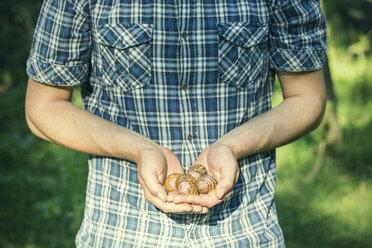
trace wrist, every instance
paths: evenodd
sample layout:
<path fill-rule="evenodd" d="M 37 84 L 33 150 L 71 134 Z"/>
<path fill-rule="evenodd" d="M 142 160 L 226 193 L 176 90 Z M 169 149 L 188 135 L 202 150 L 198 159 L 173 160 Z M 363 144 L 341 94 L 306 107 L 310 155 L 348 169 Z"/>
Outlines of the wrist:
<path fill-rule="evenodd" d="M 142 144 L 136 149 L 135 149 L 133 162 L 137 164 L 139 164 L 143 156 L 147 156 L 143 154 L 149 153 L 148 154 L 161 151 L 160 150 L 160 145 L 159 145 L 154 142 L 147 142 L 143 144 Z"/>
<path fill-rule="evenodd" d="M 244 138 L 243 134 L 238 134 L 240 135 L 226 136 L 222 137 L 213 144 L 218 145 L 222 145 L 227 147 L 232 153 L 237 160 L 241 158 L 252 154 L 258 151 L 256 146 L 253 146 L 254 142 L 248 142 L 251 141 L 251 138 Z"/>
<path fill-rule="evenodd" d="M 211 147 L 211 148 L 218 149 L 222 149 L 226 151 L 226 150 L 230 152 L 235 158 L 239 158 L 236 156 L 238 156 L 236 152 L 236 146 L 233 145 L 233 142 L 229 142 L 228 140 L 217 140 Z"/>

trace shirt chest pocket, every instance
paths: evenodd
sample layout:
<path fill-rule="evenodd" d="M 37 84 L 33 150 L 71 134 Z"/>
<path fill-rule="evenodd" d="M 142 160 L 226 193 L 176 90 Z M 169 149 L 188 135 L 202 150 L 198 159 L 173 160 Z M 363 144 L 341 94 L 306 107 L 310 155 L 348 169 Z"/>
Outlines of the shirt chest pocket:
<path fill-rule="evenodd" d="M 124 91 L 129 91 L 136 88 L 140 88 L 150 83 L 151 78 L 152 32 L 152 24 L 138 23 L 134 24 L 130 23 L 124 24 L 106 24 L 98 27 L 96 32 L 98 45 L 98 59 L 99 67 L 103 80 L 103 84 L 110 84 L 114 86 L 119 87 Z"/>
<path fill-rule="evenodd" d="M 267 70 L 267 50 L 268 28 L 266 24 L 253 24 L 241 22 L 231 22 L 229 23 L 221 23 L 217 24 L 218 34 L 219 32 L 218 49 L 218 74 L 219 80 L 229 83 L 240 89 L 245 89 L 250 85 L 258 83 L 262 80 L 265 70 Z"/>

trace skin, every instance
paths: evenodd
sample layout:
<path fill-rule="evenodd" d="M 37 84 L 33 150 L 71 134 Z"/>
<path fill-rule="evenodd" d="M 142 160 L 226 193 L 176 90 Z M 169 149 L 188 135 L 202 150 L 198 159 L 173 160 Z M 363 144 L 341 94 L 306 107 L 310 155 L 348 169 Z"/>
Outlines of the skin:
<path fill-rule="evenodd" d="M 319 70 L 310 72 L 277 72 L 283 94 L 283 101 L 278 106 L 234 129 L 219 139 L 212 145 L 201 152 L 195 163 L 204 164 L 208 170 L 219 182 L 215 191 L 208 194 L 196 196 L 185 196 L 172 193 L 168 195 L 162 186 L 167 175 L 174 173 L 183 173 L 182 167 L 176 156 L 168 149 L 157 144 L 146 137 L 96 116 L 72 104 L 71 99 L 73 88 L 68 86 L 61 87 L 49 86 L 29 78 L 25 105 L 26 119 L 30 129 L 34 134 L 41 138 L 73 150 L 91 154 L 116 157 L 130 160 L 138 165 L 138 179 L 144 191 L 146 199 L 164 212 L 181 213 L 206 213 L 208 209 L 219 203 L 231 195 L 231 191 L 239 176 L 238 159 L 244 156 L 271 149 L 286 144 L 315 129 L 320 123 L 323 117 L 326 100 L 323 72 Z M 122 149 L 124 146 L 131 149 Z"/>
<path fill-rule="evenodd" d="M 175 203 L 186 202 L 192 204 L 196 204 L 210 208 L 219 203 L 231 195 L 232 190 L 239 177 L 239 169 L 237 161 L 239 158 L 259 152 L 271 150 L 279 146 L 284 145 L 302 136 L 315 129 L 321 122 L 323 118 L 326 104 L 326 93 L 323 70 L 308 72 L 278 72 L 277 74 L 281 85 L 283 96 L 283 101 L 278 106 L 234 129 L 219 139 L 214 144 L 203 151 L 196 160 L 196 163 L 204 164 L 217 180 L 218 184 L 215 191 L 205 195 L 195 196 L 172 195 L 168 196 L 168 200 Z"/>

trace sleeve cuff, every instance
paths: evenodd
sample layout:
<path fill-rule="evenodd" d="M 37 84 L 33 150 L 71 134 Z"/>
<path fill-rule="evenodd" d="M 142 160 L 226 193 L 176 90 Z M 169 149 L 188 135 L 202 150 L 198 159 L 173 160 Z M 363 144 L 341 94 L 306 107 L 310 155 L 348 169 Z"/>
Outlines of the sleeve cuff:
<path fill-rule="evenodd" d="M 311 50 L 299 50 L 279 49 L 275 48 L 270 50 L 270 64 L 271 68 L 280 71 L 308 71 L 317 70 L 322 68 L 327 56 L 327 49 Z"/>
<path fill-rule="evenodd" d="M 88 65 L 71 65 L 55 64 L 38 59 L 34 56 L 30 55 L 27 61 L 27 69 L 26 69 L 28 76 L 36 81 L 49 85 L 58 86 L 71 86 L 78 85 L 87 80 L 88 72 Z"/>

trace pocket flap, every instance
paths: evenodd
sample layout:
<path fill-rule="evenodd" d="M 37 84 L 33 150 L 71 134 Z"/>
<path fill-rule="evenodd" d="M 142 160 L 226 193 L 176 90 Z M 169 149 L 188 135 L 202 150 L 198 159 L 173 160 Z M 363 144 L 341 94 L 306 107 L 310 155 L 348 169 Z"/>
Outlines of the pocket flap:
<path fill-rule="evenodd" d="M 244 47 L 249 47 L 262 42 L 266 41 L 268 38 L 268 28 L 267 24 L 256 23 L 236 22 L 231 22 L 229 23 L 217 23 L 217 27 L 219 34 L 227 40 L 237 45 Z"/>
<path fill-rule="evenodd" d="M 102 25 L 97 28 L 97 36 L 98 42 L 108 46 L 114 47 L 119 49 L 123 49 L 150 41 L 152 38 L 152 30 L 153 24 L 139 23 L 122 23 L 120 24 L 106 24 Z"/>

